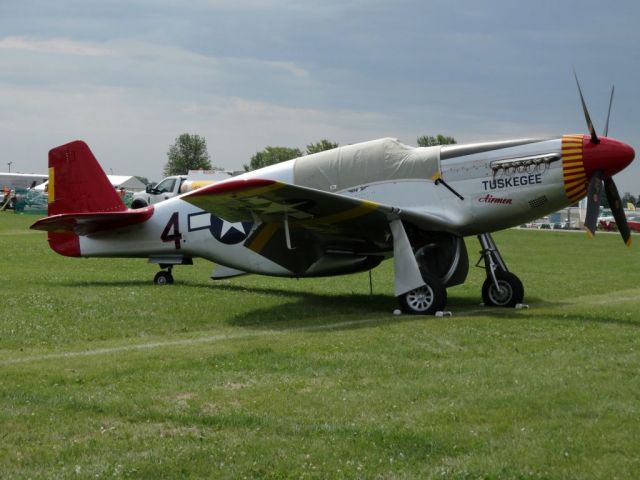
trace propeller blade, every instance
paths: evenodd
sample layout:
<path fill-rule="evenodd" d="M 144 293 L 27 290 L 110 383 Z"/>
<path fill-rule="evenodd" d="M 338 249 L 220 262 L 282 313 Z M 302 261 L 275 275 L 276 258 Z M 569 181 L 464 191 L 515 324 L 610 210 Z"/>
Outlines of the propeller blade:
<path fill-rule="evenodd" d="M 596 170 L 592 175 L 588 185 L 587 202 L 587 209 L 584 226 L 587 230 L 588 235 L 592 238 L 595 234 L 597 221 L 600 211 L 600 198 L 602 187 L 602 170 Z"/>
<path fill-rule="evenodd" d="M 580 97 L 586 122 L 591 136 L 591 143 L 596 144 L 600 143 L 598 138 L 587 108 L 576 73 L 574 69 L 574 74 L 579 92 Z"/>
<path fill-rule="evenodd" d="M 631 234 L 617 188 L 612 178 L 608 177 L 604 181 L 605 192 L 619 231 L 626 245 L 631 247 Z"/>
<path fill-rule="evenodd" d="M 612 104 L 614 94 L 614 90 L 615 88 L 613 84 L 612 86 L 608 110 L 605 127 L 604 131 L 603 136 L 607 137 L 608 136 L 609 122 Z"/>

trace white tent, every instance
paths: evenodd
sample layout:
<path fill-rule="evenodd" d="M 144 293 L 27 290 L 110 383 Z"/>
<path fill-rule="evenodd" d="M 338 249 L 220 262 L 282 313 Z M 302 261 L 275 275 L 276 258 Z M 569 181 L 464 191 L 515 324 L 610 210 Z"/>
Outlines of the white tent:
<path fill-rule="evenodd" d="M 0 190 L 7 188 L 11 190 L 18 188 L 28 189 L 34 183 L 37 185 L 47 181 L 48 175 L 44 174 L 33 174 L 11 173 L 0 173 Z"/>
<path fill-rule="evenodd" d="M 110 182 L 116 189 L 124 188 L 125 190 L 132 191 L 138 191 L 145 190 L 146 186 L 142 181 L 133 176 L 107 175 Z M 47 181 L 35 187 L 34 190 L 45 192 L 47 191 L 48 181 Z"/>
<path fill-rule="evenodd" d="M 133 176 L 111 175 L 107 175 L 110 182 L 114 187 L 119 189 L 123 188 L 130 191 L 140 191 L 145 190 L 146 186 L 144 183 L 137 178 Z"/>

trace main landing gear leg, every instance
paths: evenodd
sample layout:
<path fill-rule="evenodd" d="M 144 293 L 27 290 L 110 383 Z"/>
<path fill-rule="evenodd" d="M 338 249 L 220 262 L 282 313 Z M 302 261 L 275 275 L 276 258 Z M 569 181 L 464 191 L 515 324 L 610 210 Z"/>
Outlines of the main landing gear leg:
<path fill-rule="evenodd" d="M 522 302 L 524 295 L 524 289 L 522 283 L 519 278 L 508 270 L 504 261 L 493 239 L 489 233 L 478 235 L 482 249 L 480 253 L 482 255 L 476 264 L 477 267 L 484 260 L 484 265 L 487 277 L 482 287 L 482 298 L 485 305 L 489 306 L 514 307 Z"/>
<path fill-rule="evenodd" d="M 171 272 L 172 272 L 173 265 L 160 264 L 160 268 L 166 268 L 166 270 L 162 270 L 157 273 L 154 277 L 154 284 L 159 285 L 166 285 L 174 283 L 174 279 Z"/>

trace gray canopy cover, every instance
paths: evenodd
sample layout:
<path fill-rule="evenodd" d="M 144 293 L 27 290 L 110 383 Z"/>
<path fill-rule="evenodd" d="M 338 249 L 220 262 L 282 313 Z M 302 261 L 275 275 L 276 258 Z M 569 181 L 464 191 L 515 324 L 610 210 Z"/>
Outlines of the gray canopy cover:
<path fill-rule="evenodd" d="M 296 184 L 320 190 L 337 192 L 355 187 L 390 180 L 419 179 L 436 180 L 440 171 L 440 146 L 430 147 L 410 147 L 390 137 L 371 141 L 350 145 L 298 158 L 294 165 L 294 180 Z"/>

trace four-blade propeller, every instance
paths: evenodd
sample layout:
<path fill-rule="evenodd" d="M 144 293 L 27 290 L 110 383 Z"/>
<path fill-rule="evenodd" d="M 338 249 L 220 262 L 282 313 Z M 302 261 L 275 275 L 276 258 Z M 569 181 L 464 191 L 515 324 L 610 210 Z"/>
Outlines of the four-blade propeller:
<path fill-rule="evenodd" d="M 603 187 L 619 231 L 625 243 L 630 247 L 631 241 L 631 234 L 618 191 L 610 173 L 606 173 L 606 164 L 590 172 L 587 193 L 587 211 L 584 225 L 590 237 L 595 235 L 600 208 L 601 195 Z M 604 158 L 612 149 L 606 150 L 607 146 L 597 135 L 589 114 L 580 86 L 577 75 L 574 71 L 577 86 L 585 118 L 590 135 L 591 150 L 604 149 L 601 151 L 591 155 L 607 162 L 617 162 L 612 158 Z M 607 140 L 609 125 L 609 120 L 614 91 L 612 87 L 603 138 Z"/>

